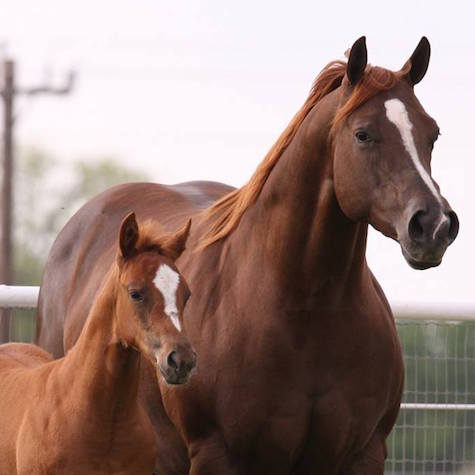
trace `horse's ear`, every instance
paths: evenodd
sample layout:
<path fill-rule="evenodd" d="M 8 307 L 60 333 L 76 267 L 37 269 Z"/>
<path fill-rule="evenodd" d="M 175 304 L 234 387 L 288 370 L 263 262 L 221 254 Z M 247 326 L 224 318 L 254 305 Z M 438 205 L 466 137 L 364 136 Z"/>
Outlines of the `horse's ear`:
<path fill-rule="evenodd" d="M 183 228 L 168 237 L 161 245 L 162 252 L 174 260 L 178 258 L 186 248 L 186 242 L 189 235 L 190 230 L 191 226 L 191 220 L 190 218 Z"/>
<path fill-rule="evenodd" d="M 348 58 L 346 74 L 348 80 L 350 84 L 354 86 L 360 81 L 363 76 L 365 69 L 367 65 L 367 55 L 366 40 L 365 36 L 362 36 L 354 43 L 348 55 Z"/>
<path fill-rule="evenodd" d="M 132 212 L 125 217 L 122 222 L 120 227 L 119 238 L 119 244 L 122 257 L 126 258 L 126 259 L 130 257 L 134 254 L 136 245 L 139 237 L 139 231 L 136 219 L 135 212 Z"/>
<path fill-rule="evenodd" d="M 414 85 L 418 83 L 422 80 L 425 75 L 427 71 L 430 58 L 431 48 L 428 40 L 424 35 L 421 39 L 413 53 L 410 58 L 403 67 L 402 70 L 407 72 L 407 77 L 410 83 Z"/>

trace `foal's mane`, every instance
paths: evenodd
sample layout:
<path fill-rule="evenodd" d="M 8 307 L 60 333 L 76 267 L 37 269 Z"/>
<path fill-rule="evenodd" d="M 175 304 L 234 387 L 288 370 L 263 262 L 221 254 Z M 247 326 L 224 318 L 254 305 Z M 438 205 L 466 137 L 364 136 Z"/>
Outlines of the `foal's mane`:
<path fill-rule="evenodd" d="M 313 84 L 308 98 L 261 162 L 247 184 L 227 194 L 205 211 L 205 219 L 212 223 L 200 246 L 202 249 L 230 234 L 237 226 L 243 214 L 256 200 L 275 165 L 295 136 L 300 126 L 311 110 L 321 99 L 340 86 L 345 78 L 347 62 L 337 60 L 329 63 L 319 74 Z M 368 65 L 362 78 L 352 91 L 348 99 L 338 110 L 333 120 L 332 130 L 341 125 L 351 113 L 365 102 L 380 92 L 393 88 L 398 79 L 407 73 L 410 68 L 410 62 L 401 71 L 395 72 L 379 67 Z"/>

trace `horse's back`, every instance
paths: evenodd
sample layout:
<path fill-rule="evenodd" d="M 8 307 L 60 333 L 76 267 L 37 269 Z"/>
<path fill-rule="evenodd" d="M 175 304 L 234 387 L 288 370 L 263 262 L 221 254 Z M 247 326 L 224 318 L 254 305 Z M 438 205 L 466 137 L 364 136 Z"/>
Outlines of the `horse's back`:
<path fill-rule="evenodd" d="M 130 183 L 111 188 L 89 201 L 72 217 L 59 234 L 53 245 L 44 270 L 39 299 L 37 317 L 37 335 L 36 342 L 56 357 L 62 356 L 65 348 L 72 346 L 77 338 L 84 323 L 96 292 L 99 288 L 102 280 L 114 257 L 118 228 L 122 219 L 128 213 L 134 210 L 139 220 L 153 218 L 159 221 L 166 232 L 174 230 L 189 218 L 206 208 L 219 198 L 233 189 L 229 186 L 214 182 L 190 182 L 170 186 L 151 183 Z"/>
<path fill-rule="evenodd" d="M 44 350 L 35 345 L 22 343 L 7 343 L 0 346 L 0 401 L 2 401 L 2 414 L 12 415 L 8 407 L 5 412 L 5 406 L 9 400 L 13 406 L 20 406 L 34 391 L 37 382 L 42 379 L 43 367 L 48 371 L 45 365 L 53 360 L 52 355 Z"/>
<path fill-rule="evenodd" d="M 23 343 L 7 343 L 0 346 L 0 372 L 4 368 L 14 368 L 18 367 L 33 368 L 53 360 L 52 355 L 35 345 Z"/>
<path fill-rule="evenodd" d="M 12 406 L 19 406 L 33 393 L 37 383 L 44 377 L 39 374 L 47 373 L 48 369 L 45 365 L 53 360 L 52 355 L 44 350 L 35 345 L 22 343 L 7 343 L 0 346 L 0 400 L 4 407 L 10 399 Z M 2 414 L 5 414 L 5 407 L 2 408 Z M 7 407 L 7 417 L 10 412 Z M 44 372 L 42 368 L 47 368 Z"/>

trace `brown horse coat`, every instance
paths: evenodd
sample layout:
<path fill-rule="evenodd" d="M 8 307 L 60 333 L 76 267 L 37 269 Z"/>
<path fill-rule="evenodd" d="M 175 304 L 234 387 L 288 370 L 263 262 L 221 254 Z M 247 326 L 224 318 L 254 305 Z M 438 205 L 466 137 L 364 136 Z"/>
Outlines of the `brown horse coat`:
<path fill-rule="evenodd" d="M 409 264 L 420 269 L 437 265 L 458 231 L 457 219 L 430 176 L 430 153 L 439 129 L 414 96 L 413 87 L 425 74 L 429 56 L 429 43 L 423 39 L 402 71 L 396 73 L 367 65 L 364 37 L 354 44 L 347 63 L 333 62 L 321 72 L 308 99 L 247 184 L 238 191 L 218 183 L 198 182 L 169 186 L 142 183 L 118 186 L 89 201 L 66 225 L 54 245 L 44 273 L 38 316 L 38 343 L 58 355 L 74 343 L 85 321 L 94 286 L 110 263 L 110 233 L 123 213 L 134 208 L 142 219 L 153 216 L 172 231 L 192 215 L 194 222 L 189 248 L 178 261 L 193 293 L 185 314 L 184 326 L 200 357 L 198 372 L 188 385 L 178 388 L 161 386 L 161 398 L 150 390 L 146 366 L 139 390 L 154 427 L 160 452 L 156 469 L 160 475 L 339 474 L 382 475 L 386 453 L 385 441 L 397 417 L 403 388 L 403 362 L 391 310 L 382 291 L 365 262 L 367 223 L 399 242 Z M 66 284 L 67 292 L 59 293 L 58 279 Z M 223 198 L 204 212 L 217 198 Z"/>
<path fill-rule="evenodd" d="M 164 360 L 169 356 L 171 350 L 184 361 L 193 354 L 189 344 L 164 315 L 163 299 L 158 290 L 154 290 L 149 274 L 160 265 L 173 266 L 173 258 L 149 250 L 143 251 L 135 249 L 135 241 L 127 251 L 123 239 L 129 242 L 136 226 L 132 215 L 121 227 L 121 252 L 104 282 L 77 342 L 65 357 L 55 361 L 50 354 L 33 345 L 14 343 L 0 345 L 0 473 L 5 475 L 56 474 L 98 475 L 113 474 L 148 475 L 152 473 L 156 457 L 156 446 L 152 427 L 148 417 L 137 399 L 140 369 L 140 353 L 157 361 L 166 378 L 176 383 L 181 382 L 167 374 L 171 369 L 176 376 L 175 368 L 167 368 L 161 354 L 165 350 Z M 140 292 L 147 292 L 149 309 L 143 310 L 129 297 L 128 286 L 141 282 Z M 148 240 L 158 246 L 165 241 L 150 235 Z M 178 305 L 181 313 L 183 309 L 183 294 Z"/>

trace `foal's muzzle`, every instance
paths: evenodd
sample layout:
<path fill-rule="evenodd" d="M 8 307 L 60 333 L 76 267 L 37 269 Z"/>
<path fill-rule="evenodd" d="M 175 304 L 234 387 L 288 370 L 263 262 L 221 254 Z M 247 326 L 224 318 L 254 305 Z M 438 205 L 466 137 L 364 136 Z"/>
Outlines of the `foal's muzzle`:
<path fill-rule="evenodd" d="M 454 241 L 457 236 L 459 228 L 459 222 L 456 213 L 450 209 L 444 210 L 440 207 L 436 206 L 429 209 L 419 209 L 413 213 L 408 222 L 406 228 L 401 234 L 400 242 L 403 254 L 406 260 L 411 267 L 421 270 L 437 266 L 441 263 L 444 254 L 448 246 Z"/>
<path fill-rule="evenodd" d="M 158 368 L 167 383 L 173 385 L 185 384 L 196 369 L 197 357 L 196 353 L 190 345 L 175 345 L 163 358 L 158 356 L 157 357 Z"/>

